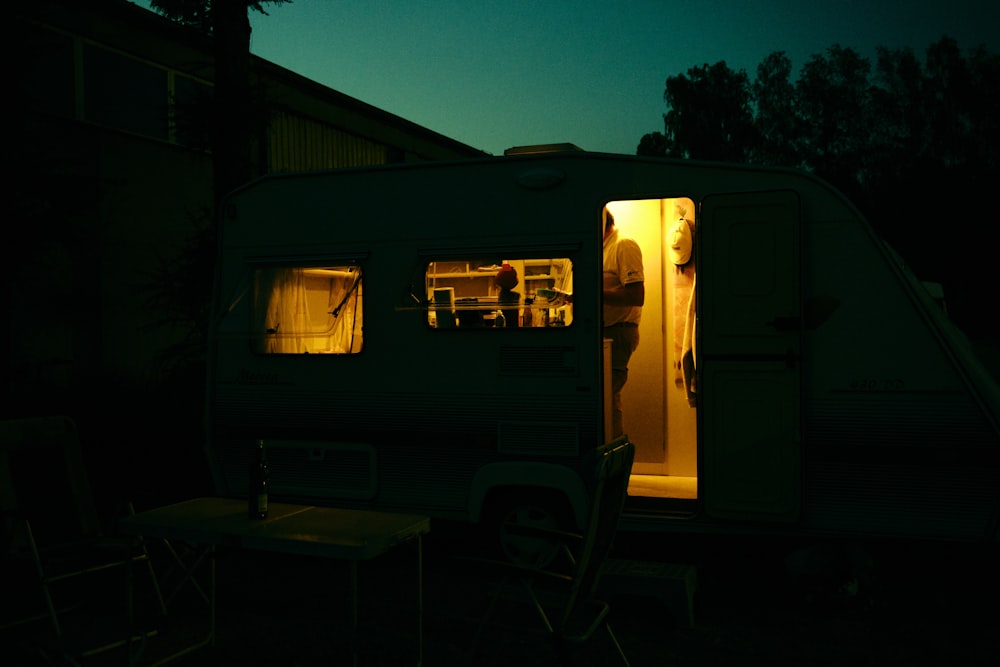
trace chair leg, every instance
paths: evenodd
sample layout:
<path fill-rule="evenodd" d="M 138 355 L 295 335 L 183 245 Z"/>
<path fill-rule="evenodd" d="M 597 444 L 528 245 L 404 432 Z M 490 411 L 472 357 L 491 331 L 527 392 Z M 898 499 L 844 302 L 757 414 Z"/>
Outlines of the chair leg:
<path fill-rule="evenodd" d="M 70 653 L 62 649 L 64 638 L 63 627 L 59 617 L 60 613 L 64 613 L 69 609 L 57 609 L 50 590 L 50 582 L 67 578 L 67 574 L 54 578 L 46 573 L 30 522 L 25 518 L 22 522 L 27 546 L 30 552 L 45 606 L 46 612 L 19 622 L 38 620 L 48 617 L 63 660 L 70 664 L 79 664 Z M 131 665 L 131 644 L 134 639 L 132 630 L 134 611 L 133 589 L 134 589 L 132 568 L 135 561 L 144 559 L 160 612 L 166 617 L 166 606 L 154 568 L 144 542 L 142 542 L 140 553 L 130 558 L 127 557 L 121 562 L 126 565 L 127 573 L 126 590 L 127 638 L 123 641 L 130 646 L 129 655 Z M 82 654 L 88 657 L 122 645 L 120 640 L 87 650 Z"/>
<path fill-rule="evenodd" d="M 499 597 L 499 592 L 491 596 L 487 607 L 474 635 L 469 654 L 470 662 L 474 664 L 473 659 L 488 625 L 492 618 L 495 612 Z"/>
<path fill-rule="evenodd" d="M 610 625 L 610 624 L 605 623 L 605 628 L 611 641 L 622 661 L 625 667 L 629 667 L 630 664 L 619 642 Z"/>
<path fill-rule="evenodd" d="M 50 620 L 57 638 L 61 638 L 62 631 L 57 612 L 52 599 L 48 586 L 48 578 L 45 572 L 30 523 L 27 519 L 23 519 L 23 524 L 25 531 L 26 537 L 31 553 Z"/>
<path fill-rule="evenodd" d="M 521 584 L 540 619 L 549 634 L 553 634 L 555 632 L 552 624 L 542 604 L 528 580 L 522 579 Z"/>
<path fill-rule="evenodd" d="M 146 542 L 144 537 L 140 536 L 138 542 L 140 551 L 133 560 L 143 560 L 145 564 L 157 601 L 162 616 L 166 616 L 167 612 L 166 603 L 162 593 L 156 573 L 152 563 L 152 559 L 149 553 Z M 127 504 L 127 509 L 128 515 L 135 515 L 134 505 L 130 500 Z"/>
<path fill-rule="evenodd" d="M 156 602 L 160 615 L 165 617 L 167 614 L 166 602 L 161 589 L 156 572 L 153 565 L 151 556 L 149 554 L 144 538 L 140 538 L 139 547 L 139 552 L 135 556 L 131 558 L 130 566 L 137 562 L 141 561 L 144 563 L 146 571 Z"/>

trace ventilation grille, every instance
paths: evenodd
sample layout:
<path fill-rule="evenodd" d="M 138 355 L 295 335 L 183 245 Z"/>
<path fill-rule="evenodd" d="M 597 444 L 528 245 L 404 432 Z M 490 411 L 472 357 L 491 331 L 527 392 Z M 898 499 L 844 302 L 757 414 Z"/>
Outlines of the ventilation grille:
<path fill-rule="evenodd" d="M 939 447 L 946 444 L 953 447 L 966 445 L 981 446 L 997 437 L 979 407 L 966 395 L 935 394 L 909 395 L 904 399 L 812 401 L 805 406 L 807 433 L 810 443 L 817 446 L 834 446 L 917 447 L 924 446 Z"/>
<path fill-rule="evenodd" d="M 985 535 L 992 519 L 1000 476 L 996 463 L 996 435 L 981 410 L 967 395 L 943 393 L 911 394 L 899 397 L 815 401 L 806 405 L 806 436 L 804 495 L 806 524 L 814 528 L 847 533 L 949 539 L 978 539 Z"/>
<path fill-rule="evenodd" d="M 380 478 L 378 497 L 379 504 L 399 510 L 425 513 L 462 519 L 467 517 L 470 482 L 479 466 L 485 461 L 488 452 L 453 449 L 445 451 L 403 446 L 386 453 L 379 470 Z"/>
<path fill-rule="evenodd" d="M 944 539 L 983 539 L 990 522 L 996 495 L 997 472 L 988 468 L 941 467 L 931 473 L 927 467 L 913 464 L 883 465 L 834 463 L 808 465 L 806 491 L 807 524 L 829 530 L 852 534 L 868 534 L 903 537 L 930 537 Z"/>
<path fill-rule="evenodd" d="M 499 355 L 499 374 L 510 376 L 557 376 L 564 377 L 579 375 L 579 362 L 577 350 L 572 347 L 547 347 L 501 347 Z"/>
<path fill-rule="evenodd" d="M 533 417 L 539 410 L 540 395 L 544 397 L 546 412 L 578 426 L 579 431 L 600 438 L 600 395 L 586 387 L 580 389 L 571 381 L 553 385 L 550 392 L 528 391 L 506 396 L 499 402 L 495 389 L 487 391 L 471 387 L 459 387 L 447 393 L 394 393 L 389 389 L 375 393 L 360 393 L 347 390 L 325 391 L 286 389 L 254 393 L 229 387 L 220 388 L 213 405 L 213 427 L 219 431 L 235 434 L 279 433 L 287 437 L 322 440 L 335 434 L 354 441 L 383 441 L 388 437 L 412 438 L 414 434 L 488 433 L 492 438 L 496 433 L 496 424 L 512 415 Z M 356 435 L 342 435 L 348 429 Z"/>
<path fill-rule="evenodd" d="M 579 432 L 576 424 L 567 422 L 530 422 L 526 421 L 508 422 L 500 422 L 498 429 L 498 449 L 500 453 L 521 456 L 536 456 L 549 455 L 576 456 L 578 452 Z"/>

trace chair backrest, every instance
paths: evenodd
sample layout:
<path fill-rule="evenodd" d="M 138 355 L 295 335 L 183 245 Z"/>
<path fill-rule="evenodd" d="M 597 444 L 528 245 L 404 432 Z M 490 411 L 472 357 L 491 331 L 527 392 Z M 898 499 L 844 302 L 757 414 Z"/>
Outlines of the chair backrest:
<path fill-rule="evenodd" d="M 595 473 L 595 482 L 590 510 L 582 544 L 576 563 L 573 586 L 562 620 L 563 627 L 570 624 L 596 589 L 600 570 L 611 549 L 627 493 L 628 482 L 634 459 L 635 445 L 623 436 L 612 443 L 596 452 Z"/>
<path fill-rule="evenodd" d="M 41 546 L 89 538 L 100 534 L 101 528 L 98 513 L 84 464 L 77 428 L 73 420 L 65 416 L 51 416 L 0 421 L 0 481 L 4 487 L 0 493 L 0 502 L 3 510 L 13 512 L 30 520 L 35 540 Z"/>

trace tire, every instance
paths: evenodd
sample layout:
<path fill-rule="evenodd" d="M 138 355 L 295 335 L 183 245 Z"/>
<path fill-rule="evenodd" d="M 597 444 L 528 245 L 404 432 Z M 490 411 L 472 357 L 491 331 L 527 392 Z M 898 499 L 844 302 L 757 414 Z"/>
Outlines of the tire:
<path fill-rule="evenodd" d="M 575 528 L 569 504 L 564 495 L 552 490 L 527 487 L 507 488 L 490 498 L 483 524 L 485 543 L 494 556 L 523 565 L 535 567 L 545 567 L 552 563 L 560 553 L 559 543 L 545 539 L 512 534 L 504 527 L 509 523 L 563 530 L 571 530 Z"/>

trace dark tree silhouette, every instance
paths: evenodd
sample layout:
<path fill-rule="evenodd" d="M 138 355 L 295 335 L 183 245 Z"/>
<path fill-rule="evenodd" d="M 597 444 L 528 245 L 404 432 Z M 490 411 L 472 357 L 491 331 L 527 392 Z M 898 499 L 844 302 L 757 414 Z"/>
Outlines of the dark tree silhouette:
<path fill-rule="evenodd" d="M 861 202 L 865 159 L 868 149 L 868 134 L 872 123 L 869 85 L 870 61 L 859 56 L 855 51 L 835 45 L 829 48 L 826 55 L 815 55 L 804 65 L 796 85 L 795 107 L 797 127 L 802 157 L 808 169 L 837 186 L 855 202 Z"/>
<path fill-rule="evenodd" d="M 753 120 L 750 105 L 749 81 L 745 72 L 732 70 L 721 60 L 717 64 L 691 68 L 687 74 L 667 78 L 664 98 L 669 109 L 664 118 L 666 131 L 662 134 L 656 133 L 643 137 L 641 154 L 656 154 L 676 157 L 734 161 L 745 161 L 750 146 L 755 142 Z"/>
<path fill-rule="evenodd" d="M 808 59 L 792 84 L 792 64 L 782 51 L 770 54 L 758 67 L 755 81 L 749 86 L 744 73 L 732 71 L 722 62 L 666 79 L 664 129 L 641 137 L 637 154 L 732 161 L 800 168 L 823 177 L 851 198 L 885 239 L 892 243 L 921 279 L 942 282 L 953 318 L 974 337 L 1000 334 L 990 306 L 1000 283 L 983 269 L 990 264 L 993 228 L 1000 222 L 990 199 L 1000 175 L 1000 57 L 979 46 L 964 56 L 954 39 L 944 37 L 927 48 L 923 64 L 910 50 L 877 49 L 875 66 L 852 49 L 836 45 Z"/>
<path fill-rule="evenodd" d="M 922 78 L 921 66 L 912 52 L 907 50 L 893 51 L 879 47 L 870 100 L 871 107 L 870 116 L 874 122 L 868 137 L 869 146 L 867 166 L 872 184 L 900 183 L 911 177 L 912 161 L 906 159 L 923 154 L 929 137 L 923 106 L 924 84 Z"/>
<path fill-rule="evenodd" d="M 215 232 L 220 202 L 229 192 L 260 174 L 253 153 L 267 108 L 253 93 L 250 63 L 250 26 L 248 14 L 251 10 L 266 14 L 263 4 L 287 4 L 293 0 L 151 0 L 150 6 L 161 15 L 197 30 L 212 38 L 215 70 L 213 95 L 210 107 L 210 138 L 213 174 L 213 207 L 190 213 L 194 232 L 175 256 L 161 257 L 149 272 L 147 287 L 147 305 L 160 315 L 152 326 L 167 327 L 184 333 L 177 343 L 164 351 L 160 360 L 164 378 L 200 387 L 204 369 L 212 283 L 215 266 Z"/>
<path fill-rule="evenodd" d="M 641 138 L 637 150 L 637 155 L 654 156 L 664 156 L 668 155 L 668 142 L 666 136 L 661 132 L 653 132 L 645 135 Z"/>
<path fill-rule="evenodd" d="M 755 123 L 758 134 L 758 144 L 750 154 L 750 162 L 761 164 L 786 165 L 796 165 L 802 162 L 801 138 L 804 134 L 800 118 L 796 115 L 795 100 L 795 87 L 791 80 L 792 62 L 783 52 L 776 52 L 769 55 L 757 68 L 757 77 L 751 88 L 752 96 L 756 103 Z"/>
<path fill-rule="evenodd" d="M 150 5 L 155 11 L 166 17 L 192 27 L 212 37 L 215 71 L 212 122 L 213 182 L 216 205 L 228 192 L 255 177 L 253 156 L 254 136 L 254 119 L 260 115 L 252 111 L 260 107 L 253 101 L 250 73 L 250 44 L 251 28 L 248 15 L 251 10 L 267 15 L 263 4 L 287 4 L 293 0 L 151 0 Z"/>

